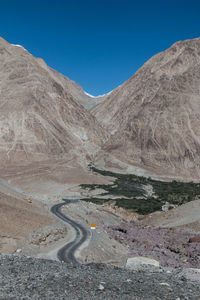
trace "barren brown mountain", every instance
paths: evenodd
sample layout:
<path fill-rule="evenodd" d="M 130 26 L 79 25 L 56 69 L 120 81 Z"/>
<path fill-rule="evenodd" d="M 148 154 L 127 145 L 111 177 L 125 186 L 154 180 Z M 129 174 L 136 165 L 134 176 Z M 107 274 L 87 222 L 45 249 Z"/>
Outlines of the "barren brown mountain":
<path fill-rule="evenodd" d="M 199 180 L 200 176 L 200 38 L 197 39 L 182 41 L 176 43 L 167 50 L 154 56 L 141 67 L 138 72 L 122 85 L 113 91 L 106 99 L 106 100 L 93 108 L 92 112 L 98 120 L 110 132 L 110 138 L 105 144 L 103 148 L 108 154 L 106 159 L 115 162 L 123 161 L 128 166 L 133 166 L 144 169 L 144 173 L 152 174 L 165 178 L 170 177 L 188 180 L 195 179 Z M 98 157 L 102 161 L 102 157 L 106 158 L 105 154 Z"/>
<path fill-rule="evenodd" d="M 81 88 L 72 81 L 48 67 L 42 59 L 35 58 L 29 53 L 23 47 L 7 43 L 4 39 L 0 38 L 0 108 L 1 112 L 0 119 L 0 156 L 1 166 L 17 165 L 26 164 L 35 161 L 43 161 L 47 160 L 74 156 L 83 160 L 96 152 L 105 136 L 104 131 L 93 116 L 79 102 L 89 101 Z"/>
<path fill-rule="evenodd" d="M 51 70 L 62 83 L 63 87 L 69 92 L 73 95 L 75 101 L 83 106 L 87 109 L 90 109 L 99 103 L 100 103 L 105 99 L 107 95 L 101 95 L 96 97 L 89 94 L 85 92 L 81 86 L 74 81 L 69 79 L 68 77 L 64 76 L 60 73 L 53 69 L 51 69 Z"/>

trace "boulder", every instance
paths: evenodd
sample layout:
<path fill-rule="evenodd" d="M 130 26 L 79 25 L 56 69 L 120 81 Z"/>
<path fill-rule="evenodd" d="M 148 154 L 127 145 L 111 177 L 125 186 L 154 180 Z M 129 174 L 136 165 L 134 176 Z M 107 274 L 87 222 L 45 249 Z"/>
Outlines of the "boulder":
<path fill-rule="evenodd" d="M 17 248 L 16 253 L 21 253 L 22 251 L 22 249 L 18 249 Z"/>
<path fill-rule="evenodd" d="M 200 243 L 200 235 L 195 235 L 197 236 L 194 236 L 189 239 L 189 243 Z"/>
<path fill-rule="evenodd" d="M 183 278 L 187 279 L 185 280 L 195 281 L 200 283 L 200 269 L 194 268 L 187 268 L 183 269 L 179 274 L 178 277 Z"/>
<path fill-rule="evenodd" d="M 126 268 L 131 269 L 138 269 L 138 267 L 141 267 L 145 265 L 151 265 L 155 267 L 159 267 L 160 265 L 160 263 L 159 262 L 155 260 L 150 258 L 144 257 L 138 256 L 140 257 L 136 257 L 128 258 L 126 264 Z"/>

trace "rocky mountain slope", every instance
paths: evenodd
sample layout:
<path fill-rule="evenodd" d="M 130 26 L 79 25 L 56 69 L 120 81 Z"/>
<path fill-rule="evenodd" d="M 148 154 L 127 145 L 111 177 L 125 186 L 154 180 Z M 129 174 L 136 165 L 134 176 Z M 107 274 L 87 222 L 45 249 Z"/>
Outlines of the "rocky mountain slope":
<path fill-rule="evenodd" d="M 75 161 L 84 162 L 86 166 L 88 161 L 100 162 L 105 161 L 110 165 L 115 164 L 116 168 L 123 168 L 129 171 L 139 168 L 149 175 L 154 175 L 161 178 L 176 178 L 182 180 L 199 180 L 200 174 L 199 162 L 200 144 L 199 134 L 200 130 L 200 39 L 188 40 L 176 43 L 167 50 L 154 56 L 133 76 L 129 80 L 106 96 L 98 98 L 91 98 L 78 84 L 47 66 L 43 59 L 35 58 L 22 47 L 10 44 L 0 38 L 0 106 L 1 110 L 0 123 L 0 159 L 2 163 L 2 167 L 25 164 L 32 162 L 67 158 Z"/>
<path fill-rule="evenodd" d="M 167 50 L 156 55 L 148 61 L 127 81 L 121 86 L 116 89 L 101 103 L 92 109 L 92 113 L 110 133 L 110 137 L 102 149 L 110 155 L 108 161 L 114 157 L 130 165 L 143 168 L 150 174 L 156 174 L 157 177 L 162 176 L 190 180 L 199 180 L 200 176 L 200 164 L 199 160 L 200 148 L 200 38 L 182 41 L 176 43 Z"/>
<path fill-rule="evenodd" d="M 83 159 L 98 150 L 106 135 L 104 131 L 93 116 L 80 104 L 82 95 L 86 96 L 82 90 L 73 82 L 48 67 L 42 59 L 35 58 L 22 47 L 16 45 L 12 45 L 0 38 L 0 107 L 1 111 L 0 122 L 0 157 L 1 165 L 7 166 L 10 164 L 24 164 L 36 161 L 43 161 L 49 159 L 68 157 L 75 157 Z"/>
<path fill-rule="evenodd" d="M 64 76 L 60 73 L 53 69 L 51 69 L 51 70 L 62 83 L 62 84 L 67 91 L 73 96 L 75 101 L 79 104 L 80 104 L 87 109 L 90 109 L 100 103 L 104 100 L 105 100 L 107 95 L 101 95 L 96 97 L 91 95 L 84 91 L 82 87 L 74 81 L 69 79 L 68 77 Z"/>

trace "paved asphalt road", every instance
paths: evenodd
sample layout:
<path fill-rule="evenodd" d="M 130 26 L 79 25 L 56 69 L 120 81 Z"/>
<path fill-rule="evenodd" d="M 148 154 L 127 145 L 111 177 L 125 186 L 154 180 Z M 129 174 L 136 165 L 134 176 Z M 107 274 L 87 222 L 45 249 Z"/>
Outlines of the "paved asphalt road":
<path fill-rule="evenodd" d="M 55 205 L 51 208 L 51 212 L 75 229 L 76 235 L 75 239 L 67 244 L 58 251 L 57 256 L 60 261 L 69 262 L 71 262 L 75 264 L 80 264 L 80 263 L 75 257 L 75 253 L 78 248 L 87 240 L 90 234 L 82 225 L 77 223 L 69 218 L 61 212 L 61 207 L 70 203 L 78 200 L 63 199 L 65 202 L 60 203 Z"/>

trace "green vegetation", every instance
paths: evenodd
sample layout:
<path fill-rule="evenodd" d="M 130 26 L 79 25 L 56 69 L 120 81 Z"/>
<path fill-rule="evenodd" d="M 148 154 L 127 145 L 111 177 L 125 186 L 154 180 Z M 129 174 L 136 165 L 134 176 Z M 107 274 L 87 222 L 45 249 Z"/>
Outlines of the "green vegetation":
<path fill-rule="evenodd" d="M 127 198 L 119 198 L 111 200 L 110 199 L 94 198 L 88 198 L 80 199 L 87 202 L 91 202 L 97 204 L 97 205 L 101 205 L 107 202 L 113 203 L 118 207 L 122 207 L 124 208 L 140 214 L 148 214 L 161 209 L 162 205 L 162 203 L 156 199 L 151 197 L 152 198 L 148 197 L 150 198 L 145 198 L 141 199 L 133 198 L 125 199 Z"/>
<path fill-rule="evenodd" d="M 167 202 L 171 204 L 180 205 L 195 199 L 195 197 L 200 195 L 200 184 L 191 182 L 187 183 L 174 181 L 170 182 L 164 182 L 147 178 L 141 176 L 121 174 L 115 173 L 108 171 L 98 169 L 93 166 L 89 165 L 91 171 L 98 173 L 104 176 L 109 176 L 115 178 L 114 183 L 110 185 L 90 184 L 82 184 L 81 187 L 85 189 L 93 190 L 99 188 L 105 190 L 105 193 L 102 193 L 101 196 L 106 195 L 112 195 L 120 197 L 114 200 L 116 206 L 121 207 L 137 212 L 141 214 L 148 214 L 161 209 L 163 205 Z M 151 197 L 147 197 L 143 185 L 151 185 L 155 194 L 158 198 Z M 106 202 L 110 201 L 110 199 L 95 198 L 86 198 L 81 200 L 92 202 L 98 204 L 102 204 Z"/>

